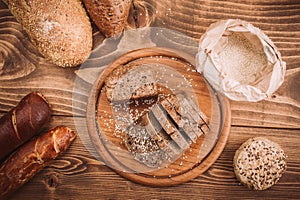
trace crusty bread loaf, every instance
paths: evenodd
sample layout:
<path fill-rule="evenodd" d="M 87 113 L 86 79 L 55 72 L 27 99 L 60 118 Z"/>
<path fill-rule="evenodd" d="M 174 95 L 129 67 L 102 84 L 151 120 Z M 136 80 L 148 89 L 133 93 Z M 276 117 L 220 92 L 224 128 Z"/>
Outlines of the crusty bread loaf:
<path fill-rule="evenodd" d="M 158 93 L 157 85 L 154 78 L 153 71 L 148 68 L 147 66 L 131 64 L 126 64 L 128 65 L 121 66 L 112 71 L 112 72 L 107 78 L 105 82 L 105 89 L 106 95 L 109 101 L 119 102 L 120 101 L 128 101 L 132 99 L 144 98 L 157 95 Z"/>
<path fill-rule="evenodd" d="M 6 0 L 9 9 L 23 27 L 29 36 L 31 40 L 35 45 L 43 56 L 56 65 L 64 67 L 69 67 L 76 66 L 84 62 L 89 57 L 92 46 L 92 30 L 90 22 L 85 10 L 79 0 L 50 1 L 36 0 Z"/>
<path fill-rule="evenodd" d="M 237 178 L 240 182 L 252 189 L 257 190 L 264 190 L 268 188 L 277 183 L 280 178 L 286 169 L 286 156 L 284 152 L 280 146 L 276 143 L 269 140 L 263 137 L 257 137 L 255 138 L 251 138 L 241 145 L 239 149 L 236 151 L 233 162 L 234 166 L 234 171 Z"/>
<path fill-rule="evenodd" d="M 59 126 L 40 136 L 30 141 L 22 146 L 3 163 L 0 168 L 0 199 L 5 198 L 16 190 L 24 184 L 51 161 L 66 150 L 69 146 L 76 136 L 74 132 L 68 128 L 64 126 Z"/>
<path fill-rule="evenodd" d="M 84 3 L 92 20 L 103 34 L 107 37 L 115 37 L 120 35 L 120 34 L 123 30 L 126 24 L 127 19 L 132 1 L 130 0 L 83 0 Z"/>
<path fill-rule="evenodd" d="M 0 118 L 0 161 L 6 157 L 21 145 L 39 133 L 41 128 L 49 121 L 51 114 L 51 110 L 50 106 L 45 98 L 41 93 L 37 92 L 32 92 L 22 98 L 22 99 L 17 106 L 13 108 L 7 113 Z"/>

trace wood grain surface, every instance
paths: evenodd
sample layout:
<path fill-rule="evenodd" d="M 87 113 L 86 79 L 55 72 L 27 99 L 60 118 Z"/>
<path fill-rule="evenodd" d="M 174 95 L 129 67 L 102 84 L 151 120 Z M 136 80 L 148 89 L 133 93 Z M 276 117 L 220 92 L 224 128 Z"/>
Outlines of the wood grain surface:
<path fill-rule="evenodd" d="M 93 150 L 84 146 L 84 138 L 77 138 L 66 153 L 54 161 L 14 194 L 10 199 L 158 199 L 239 199 L 243 197 L 249 199 L 300 199 L 300 150 L 299 145 L 300 139 L 300 0 L 233 0 L 225 1 L 209 0 L 205 1 L 187 0 L 147 0 L 147 4 L 155 16 L 152 26 L 158 26 L 181 32 L 198 40 L 210 24 L 222 19 L 237 18 L 248 21 L 263 30 L 273 41 L 278 48 L 287 64 L 287 69 L 284 83 L 271 98 L 257 103 L 231 101 L 232 123 L 230 135 L 224 150 L 218 160 L 203 174 L 185 184 L 171 187 L 149 187 L 131 182 L 117 174 L 93 156 Z M 88 91 L 90 84 L 83 80 L 79 80 L 83 92 L 76 94 L 82 98 L 76 102 L 76 106 L 72 107 L 73 88 L 78 68 L 64 69 L 53 65 L 43 58 L 29 40 L 27 35 L 8 10 L 4 3 L 0 2 L 0 116 L 10 110 L 24 96 L 34 90 L 39 90 L 47 97 L 54 111 L 51 121 L 44 129 L 49 129 L 57 125 L 67 125 L 74 129 L 85 128 L 85 109 Z M 276 185 L 265 191 L 252 191 L 241 185 L 236 179 L 233 172 L 232 161 L 235 150 L 247 139 L 256 136 L 265 136 L 281 145 L 288 156 L 288 167 L 286 172 Z M 94 48 L 103 42 L 104 36 L 94 27 Z M 185 46 L 178 41 L 169 41 L 178 46 Z M 116 46 L 103 50 L 108 52 L 115 50 Z"/>

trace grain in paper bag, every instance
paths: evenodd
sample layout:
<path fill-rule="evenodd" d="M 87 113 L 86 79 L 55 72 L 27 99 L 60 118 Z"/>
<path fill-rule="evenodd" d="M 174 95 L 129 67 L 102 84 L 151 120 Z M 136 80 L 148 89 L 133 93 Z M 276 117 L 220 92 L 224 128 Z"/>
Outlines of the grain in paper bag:
<path fill-rule="evenodd" d="M 247 101 L 256 102 L 271 96 L 279 87 L 283 83 L 286 67 L 286 63 L 282 61 L 280 53 L 270 39 L 259 29 L 247 22 L 240 20 L 231 20 L 223 20 L 211 25 L 206 32 L 200 39 L 199 48 L 197 55 L 197 71 L 203 74 L 212 86 L 224 94 L 230 99 L 240 101 Z"/>

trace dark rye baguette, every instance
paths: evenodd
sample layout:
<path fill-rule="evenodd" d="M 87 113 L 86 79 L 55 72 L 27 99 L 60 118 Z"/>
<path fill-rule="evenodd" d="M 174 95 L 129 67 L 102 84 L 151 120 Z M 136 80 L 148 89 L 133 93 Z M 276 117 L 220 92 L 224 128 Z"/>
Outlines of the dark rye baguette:
<path fill-rule="evenodd" d="M 19 103 L 19 104 L 2 117 L 0 119 L 0 160 L 4 159 L 7 156 L 12 152 L 18 147 L 38 133 L 45 123 L 49 121 L 51 114 L 51 109 L 47 101 L 41 93 L 37 92 L 32 92 L 24 97 Z"/>
<path fill-rule="evenodd" d="M 28 181 L 37 173 L 51 161 L 61 154 L 61 153 L 65 152 L 77 135 L 72 130 L 67 127 L 63 126 L 59 126 L 46 133 L 28 142 L 22 146 L 3 163 L 0 168 L 0 199 L 6 198 Z"/>
<path fill-rule="evenodd" d="M 11 12 L 22 26 L 35 46 L 36 46 L 40 53 L 52 63 L 62 67 L 69 67 L 76 66 L 83 63 L 90 55 L 92 47 L 92 28 L 86 12 L 82 5 L 80 0 L 49 1 L 39 0 L 5 0 L 8 7 Z"/>

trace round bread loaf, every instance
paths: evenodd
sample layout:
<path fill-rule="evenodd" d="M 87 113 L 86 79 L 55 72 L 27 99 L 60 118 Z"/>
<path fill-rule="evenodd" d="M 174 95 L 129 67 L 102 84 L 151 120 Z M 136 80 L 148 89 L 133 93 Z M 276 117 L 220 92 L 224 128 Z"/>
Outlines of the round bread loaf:
<path fill-rule="evenodd" d="M 286 169 L 286 156 L 283 150 L 278 144 L 267 139 L 262 137 L 257 137 L 255 138 L 251 138 L 241 145 L 239 149 L 236 152 L 234 158 L 234 171 L 237 178 L 240 182 L 252 189 L 257 190 L 264 190 L 270 187 L 276 183 L 280 178 Z"/>

